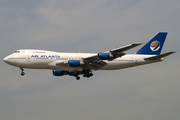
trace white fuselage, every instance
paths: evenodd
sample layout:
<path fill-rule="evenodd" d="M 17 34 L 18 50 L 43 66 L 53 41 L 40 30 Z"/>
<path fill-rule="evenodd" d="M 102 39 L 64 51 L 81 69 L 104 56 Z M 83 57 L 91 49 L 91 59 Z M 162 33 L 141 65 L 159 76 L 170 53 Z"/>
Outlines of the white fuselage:
<path fill-rule="evenodd" d="M 98 55 L 94 53 L 62 53 L 50 51 L 41 50 L 25 49 L 23 50 L 19 50 L 12 54 L 4 58 L 4 61 L 9 64 L 14 66 L 22 68 L 39 69 L 43 69 L 62 70 L 67 71 L 71 70 L 78 71 L 82 71 L 82 67 L 78 67 L 62 66 L 57 66 L 56 63 L 59 62 L 71 60 L 79 60 L 83 61 L 83 58 L 88 57 L 94 55 Z M 98 70 L 113 70 L 120 69 L 137 66 L 139 65 L 148 64 L 150 63 L 162 61 L 164 59 L 154 60 L 144 60 L 144 58 L 147 58 L 155 55 L 149 55 L 131 54 L 127 54 L 123 56 L 115 59 L 111 61 L 105 60 L 104 61 L 108 64 Z"/>

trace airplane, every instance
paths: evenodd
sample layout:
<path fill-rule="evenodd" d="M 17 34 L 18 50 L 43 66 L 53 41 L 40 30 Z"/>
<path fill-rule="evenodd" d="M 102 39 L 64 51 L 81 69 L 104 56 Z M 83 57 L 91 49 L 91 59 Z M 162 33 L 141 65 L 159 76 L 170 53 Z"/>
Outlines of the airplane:
<path fill-rule="evenodd" d="M 163 61 L 165 57 L 174 53 L 176 52 L 169 52 L 162 54 L 160 54 L 166 38 L 167 34 L 167 32 L 160 32 L 156 35 L 141 48 L 134 54 L 129 54 L 123 53 L 126 51 L 142 44 L 143 43 L 135 43 L 131 44 L 108 51 L 96 53 L 62 53 L 50 51 L 43 50 L 29 49 L 23 49 L 17 50 L 12 54 L 4 58 L 3 61 L 10 65 L 21 68 L 21 75 L 23 76 L 25 75 L 24 68 L 33 69 L 48 69 L 52 70 L 52 74 L 55 76 L 61 76 L 65 75 L 74 76 L 78 80 L 80 79 L 79 75 L 83 75 L 83 77 L 87 77 L 88 78 L 92 76 L 93 76 L 93 71 L 102 70 L 116 70 L 121 69 L 138 66 L 153 63 Z"/>

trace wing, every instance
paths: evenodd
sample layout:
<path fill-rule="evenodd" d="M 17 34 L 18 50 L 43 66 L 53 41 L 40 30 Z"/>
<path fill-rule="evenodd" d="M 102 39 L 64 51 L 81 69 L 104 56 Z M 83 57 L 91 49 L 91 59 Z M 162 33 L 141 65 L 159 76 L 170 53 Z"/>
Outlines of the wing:
<path fill-rule="evenodd" d="M 92 69 L 97 70 L 107 65 L 107 63 L 106 62 L 102 60 L 98 60 L 97 56 L 91 56 L 93 57 L 83 58 L 84 62 L 84 68 L 90 70 Z"/>
<path fill-rule="evenodd" d="M 96 70 L 101 68 L 105 66 L 106 65 L 108 64 L 103 60 L 108 60 L 110 61 L 117 58 L 122 56 L 126 54 L 124 53 L 123 52 L 133 48 L 137 46 L 143 44 L 141 43 L 135 43 L 133 44 L 132 44 L 118 48 L 110 50 L 111 51 L 102 52 L 104 53 L 99 53 L 96 55 L 84 58 L 83 57 L 83 61 L 85 64 L 85 68 L 90 69 L 94 69 Z M 102 58 L 106 58 L 104 59 L 100 59 Z M 101 56 L 102 54 L 102 57 Z"/>
<path fill-rule="evenodd" d="M 118 48 L 114 49 L 109 51 L 111 54 L 115 56 L 119 56 L 117 55 L 123 53 L 123 52 L 133 48 L 142 44 L 143 43 L 134 43 L 132 44 Z M 125 54 L 124 53 L 124 55 L 125 55 Z M 120 57 L 121 57 L 121 56 L 120 55 Z M 108 52 L 108 51 L 107 51 L 107 52 Z"/>

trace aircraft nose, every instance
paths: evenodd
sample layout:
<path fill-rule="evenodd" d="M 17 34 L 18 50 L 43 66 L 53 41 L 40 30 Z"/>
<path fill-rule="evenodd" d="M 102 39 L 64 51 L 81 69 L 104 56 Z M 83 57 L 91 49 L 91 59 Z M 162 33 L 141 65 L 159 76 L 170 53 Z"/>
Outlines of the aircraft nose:
<path fill-rule="evenodd" d="M 16 60 L 13 58 L 16 58 L 12 55 L 8 55 L 10 56 L 6 56 L 3 60 L 4 62 L 11 65 L 15 65 L 16 64 Z"/>
<path fill-rule="evenodd" d="M 8 64 L 10 64 L 10 65 L 14 63 L 14 62 L 11 58 L 10 60 L 8 55 L 7 57 L 4 58 L 3 61 Z"/>
<path fill-rule="evenodd" d="M 6 57 L 2 60 L 5 62 L 7 62 L 7 57 Z"/>
<path fill-rule="evenodd" d="M 8 58 L 6 57 L 2 60 L 7 63 L 8 62 Z"/>

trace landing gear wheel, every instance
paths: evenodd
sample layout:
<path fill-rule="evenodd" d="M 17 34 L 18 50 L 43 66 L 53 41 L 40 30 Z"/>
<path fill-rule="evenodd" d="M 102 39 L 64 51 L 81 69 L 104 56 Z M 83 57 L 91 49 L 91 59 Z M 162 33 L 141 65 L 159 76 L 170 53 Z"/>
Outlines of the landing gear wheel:
<path fill-rule="evenodd" d="M 91 76 L 89 74 L 85 77 L 89 78 Z"/>
<path fill-rule="evenodd" d="M 23 72 L 20 74 L 23 76 L 26 74 Z"/>
<path fill-rule="evenodd" d="M 25 74 L 25 72 L 23 72 L 25 70 L 22 68 L 20 68 L 22 72 L 21 71 L 21 75 L 24 76 Z"/>
<path fill-rule="evenodd" d="M 78 80 L 81 78 L 78 76 L 75 78 Z"/>
<path fill-rule="evenodd" d="M 93 74 L 91 71 L 84 71 L 83 77 L 87 77 L 88 78 L 94 75 Z"/>
<path fill-rule="evenodd" d="M 90 76 L 93 76 L 93 73 L 89 73 Z"/>

